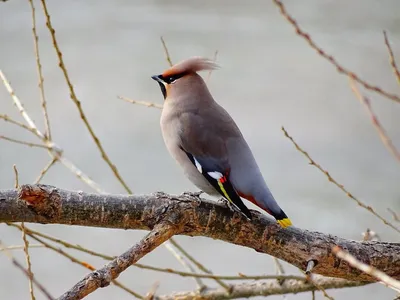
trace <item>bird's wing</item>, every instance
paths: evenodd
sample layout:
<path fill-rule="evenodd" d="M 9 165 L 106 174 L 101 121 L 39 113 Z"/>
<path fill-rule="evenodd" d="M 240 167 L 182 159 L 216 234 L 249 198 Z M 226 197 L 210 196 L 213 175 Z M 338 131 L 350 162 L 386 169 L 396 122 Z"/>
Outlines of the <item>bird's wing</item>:
<path fill-rule="evenodd" d="M 180 147 L 186 154 L 191 162 L 210 184 L 225 198 L 242 212 L 247 218 L 251 219 L 251 214 L 249 210 L 245 205 L 230 181 L 230 166 L 227 153 L 226 140 L 232 138 L 239 134 L 236 130 L 236 124 L 233 128 L 224 123 L 231 120 L 213 120 L 218 122 L 211 127 L 209 123 L 204 123 L 205 121 L 215 123 L 209 118 L 203 118 L 195 113 L 185 113 L 180 116 L 181 125 L 180 136 L 181 143 Z"/>

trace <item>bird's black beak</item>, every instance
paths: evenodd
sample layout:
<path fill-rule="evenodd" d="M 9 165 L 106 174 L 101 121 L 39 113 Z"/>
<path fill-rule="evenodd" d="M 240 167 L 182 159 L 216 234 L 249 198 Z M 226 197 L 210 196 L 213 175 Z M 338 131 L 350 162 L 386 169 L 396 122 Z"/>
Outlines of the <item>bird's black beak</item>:
<path fill-rule="evenodd" d="M 164 84 L 165 84 L 163 79 L 162 76 L 163 75 L 155 75 L 151 76 L 152 79 L 158 82 L 159 85 L 163 95 L 164 99 L 166 98 L 166 89 Z"/>
<path fill-rule="evenodd" d="M 163 75 L 154 75 L 150 77 L 152 78 L 152 79 L 160 83 L 163 83 L 162 76 Z"/>

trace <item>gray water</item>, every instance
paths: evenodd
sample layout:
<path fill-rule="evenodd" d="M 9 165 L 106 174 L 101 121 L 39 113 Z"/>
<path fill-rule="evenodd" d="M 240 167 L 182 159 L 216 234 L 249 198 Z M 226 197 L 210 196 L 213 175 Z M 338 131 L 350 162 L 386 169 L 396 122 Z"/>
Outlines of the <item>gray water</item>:
<path fill-rule="evenodd" d="M 221 69 L 212 74 L 209 87 L 216 100 L 224 106 L 234 118 L 251 146 L 271 190 L 296 226 L 356 240 L 361 239 L 361 233 L 370 227 L 386 241 L 399 241 L 399 235 L 352 201 L 306 160 L 283 135 L 280 129 L 283 125 L 308 152 L 340 182 L 359 198 L 390 219 L 387 207 L 400 212 L 399 164 L 388 152 L 381 142 L 364 108 L 352 94 L 346 77 L 338 74 L 334 67 L 315 53 L 294 31 L 270 1 L 49 1 L 48 6 L 70 76 L 88 118 L 110 157 L 135 193 L 159 191 L 178 194 L 186 190 L 196 190 L 185 178 L 165 149 L 159 129 L 160 110 L 130 104 L 116 98 L 118 94 L 138 100 L 162 103 L 161 91 L 150 76 L 161 72 L 168 67 L 159 37 L 164 36 L 174 62 L 196 55 L 212 58 L 216 49 Z M 324 49 L 362 77 L 394 93 L 400 91 L 389 65 L 382 34 L 383 29 L 387 30 L 400 65 L 400 3 L 396 1 L 360 1 L 286 1 L 288 10 Z M 38 28 L 46 91 L 54 141 L 64 149 L 67 156 L 110 193 L 125 193 L 101 158 L 81 120 L 63 79 L 39 3 L 37 2 Z M 31 32 L 31 13 L 27 1 L 11 0 L 0 4 L 0 65 L 33 119 L 43 128 Z M 253 250 L 203 238 L 178 237 L 181 244 L 216 274 L 275 274 L 272 258 Z M 139 239 L 145 232 L 58 226 L 32 225 L 32 227 L 69 241 L 113 255 L 119 254 Z M 55 297 L 60 295 L 85 275 L 88 271 L 53 252 L 43 249 L 31 249 L 33 272 Z M 22 183 L 33 182 L 49 159 L 45 151 L 11 143 L 0 139 L 0 189 L 12 188 L 14 180 L 12 165 L 17 165 Z M 196 288 L 193 279 L 142 270 L 132 267 L 119 278 L 137 292 L 145 294 L 156 281 L 160 281 L 159 294 Z M 0 254 L 0 299 L 29 299 L 27 279 L 9 261 L 6 256 Z M 370 93 L 373 107 L 395 144 L 400 148 L 400 105 Z M 367 287 L 327 292 L 337 299 L 394 299 L 395 293 L 378 284 Z M 66 189 L 92 191 L 61 165 L 55 165 L 42 181 Z M 161 247 L 140 261 L 157 266 L 183 269 L 165 248 Z M 129 294 L 112 286 L 94 293 L 86 299 L 130 299 Z M 0 87 L 0 112 L 22 121 L 5 89 Z M 1 241 L 8 245 L 21 245 L 21 233 L 2 224 L 0 230 Z M 0 121 L 0 134 L 31 141 L 36 139 L 14 126 Z M 99 268 L 104 261 L 72 251 L 68 251 Z M 289 295 L 288 299 L 311 299 L 308 294 Z M 299 273 L 295 268 L 285 265 L 287 273 Z M 22 263 L 24 258 L 21 252 L 13 252 Z M 38 291 L 36 299 L 45 299 Z"/>

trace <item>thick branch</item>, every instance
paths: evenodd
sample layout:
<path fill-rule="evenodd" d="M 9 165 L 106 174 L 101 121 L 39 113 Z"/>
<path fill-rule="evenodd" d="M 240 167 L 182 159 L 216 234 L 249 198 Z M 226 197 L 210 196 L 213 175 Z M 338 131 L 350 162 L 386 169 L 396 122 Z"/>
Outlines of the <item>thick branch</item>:
<path fill-rule="evenodd" d="M 41 185 L 26 185 L 21 187 L 20 194 L 15 190 L 0 191 L 0 222 L 27 222 L 63 224 L 115 228 L 151 230 L 158 224 L 167 220 L 180 228 L 175 233 L 193 236 L 204 236 L 255 249 L 256 251 L 272 255 L 304 270 L 308 261 L 315 260 L 316 264 L 313 269 L 313 273 L 350 280 L 374 282 L 374 278 L 352 267 L 348 263 L 337 258 L 331 251 L 333 246 L 337 246 L 353 255 L 359 260 L 378 269 L 395 278 L 400 280 L 400 243 L 370 242 L 358 242 L 316 232 L 312 232 L 293 227 L 282 229 L 274 221 L 260 213 L 253 211 L 253 219 L 250 223 L 241 214 L 232 212 L 221 204 L 194 197 L 184 194 L 180 196 L 170 196 L 162 193 L 128 196 L 118 195 L 91 194 L 80 192 L 74 192 Z"/>

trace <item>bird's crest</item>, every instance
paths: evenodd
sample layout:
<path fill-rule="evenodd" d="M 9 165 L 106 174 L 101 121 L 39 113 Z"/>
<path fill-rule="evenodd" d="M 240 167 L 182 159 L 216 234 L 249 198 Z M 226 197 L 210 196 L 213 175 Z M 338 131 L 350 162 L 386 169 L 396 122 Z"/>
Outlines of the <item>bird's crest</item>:
<path fill-rule="evenodd" d="M 188 73 L 193 73 L 204 70 L 214 70 L 219 68 L 219 66 L 214 62 L 206 58 L 200 57 L 193 57 L 182 61 L 168 69 L 162 74 L 163 77 L 167 77 L 173 75 Z"/>

